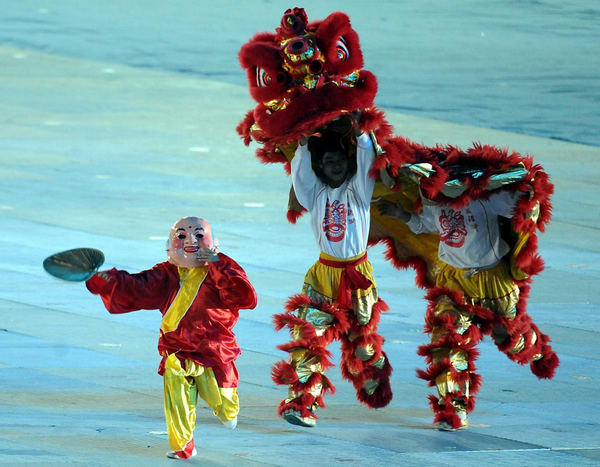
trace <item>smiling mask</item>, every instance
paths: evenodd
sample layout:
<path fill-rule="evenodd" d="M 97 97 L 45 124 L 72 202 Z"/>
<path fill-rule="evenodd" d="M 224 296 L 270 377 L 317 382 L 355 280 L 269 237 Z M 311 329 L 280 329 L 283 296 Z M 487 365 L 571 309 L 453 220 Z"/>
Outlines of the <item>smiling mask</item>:
<path fill-rule="evenodd" d="M 196 217 L 186 217 L 177 221 L 171 228 L 167 245 L 167 251 L 168 261 L 177 266 L 186 268 L 205 266 L 208 262 L 199 260 L 198 256 L 202 249 L 211 248 L 213 247 L 212 233 L 210 224 L 203 219 Z"/>

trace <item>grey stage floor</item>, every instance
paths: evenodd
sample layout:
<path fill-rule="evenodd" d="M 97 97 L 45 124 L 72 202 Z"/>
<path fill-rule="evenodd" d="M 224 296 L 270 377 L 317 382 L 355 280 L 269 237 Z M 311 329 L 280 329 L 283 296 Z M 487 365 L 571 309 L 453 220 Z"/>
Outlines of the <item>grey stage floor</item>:
<path fill-rule="evenodd" d="M 381 329 L 392 364 L 394 399 L 388 408 L 372 411 L 361 406 L 336 367 L 329 372 L 339 391 L 328 398 L 317 428 L 305 429 L 285 424 L 274 411 L 284 393 L 270 380 L 270 366 L 284 356 L 275 346 L 288 340 L 284 332 L 275 333 L 271 321 L 289 295 L 298 292 L 304 273 L 318 254 L 306 218 L 293 227 L 284 219 L 289 181 L 280 166 L 262 166 L 236 136 L 233 128 L 252 105 L 245 87 L 0 46 L 0 139 L 0 463 L 11 465 L 167 465 L 167 445 L 162 408 L 162 380 L 156 373 L 158 359 L 156 345 L 160 314 L 154 310 L 111 317 L 82 284 L 61 282 L 46 275 L 40 266 L 45 255 L 82 245 L 103 249 L 108 266 L 138 271 L 165 259 L 164 241 L 172 222 L 185 215 L 199 215 L 211 221 L 222 250 L 243 265 L 259 293 L 259 307 L 243 313 L 236 330 L 244 352 L 239 361 L 242 410 L 237 431 L 225 431 L 206 408 L 199 409 L 196 436 L 199 454 L 190 464 L 215 465 L 592 465 L 600 463 L 599 414 L 599 217 L 600 148 L 591 147 L 387 113 L 398 133 L 417 141 L 465 146 L 477 140 L 532 154 L 550 174 L 556 186 L 554 218 L 539 244 L 547 267 L 535 282 L 528 308 L 538 325 L 552 338 L 562 363 L 553 381 L 539 381 L 526 369 L 507 360 L 488 340 L 482 344 L 478 366 L 485 381 L 468 431 L 453 433 L 433 431 L 426 397 L 430 390 L 414 373 L 425 364 L 415 350 L 425 339 L 422 328 L 425 303 L 410 271 L 396 271 L 385 261 L 380 246 L 369 251 L 381 294 L 392 309 L 382 317 Z M 340 351 L 332 345 L 336 361 Z"/>

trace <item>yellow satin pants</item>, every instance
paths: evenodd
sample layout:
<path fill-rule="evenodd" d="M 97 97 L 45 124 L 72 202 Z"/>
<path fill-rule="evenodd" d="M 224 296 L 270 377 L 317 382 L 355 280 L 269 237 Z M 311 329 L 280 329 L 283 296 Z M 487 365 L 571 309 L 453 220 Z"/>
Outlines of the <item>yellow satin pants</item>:
<path fill-rule="evenodd" d="M 501 261 L 497 266 L 469 275 L 470 270 L 457 268 L 441 262 L 440 267 L 436 280 L 436 285 L 464 292 L 464 300 L 469 305 L 476 305 L 484 307 L 506 318 L 513 319 L 516 314 L 516 305 L 518 304 L 520 291 L 512 277 L 505 261 Z"/>
<path fill-rule="evenodd" d="M 169 444 L 172 450 L 182 450 L 192 438 L 196 422 L 196 407 L 198 396 L 202 398 L 220 420 L 226 422 L 235 419 L 239 412 L 239 401 L 236 388 L 219 388 L 212 369 L 189 360 L 185 360 L 185 370 L 174 353 L 165 360 L 165 369 L 163 377 L 164 385 L 164 407 Z"/>

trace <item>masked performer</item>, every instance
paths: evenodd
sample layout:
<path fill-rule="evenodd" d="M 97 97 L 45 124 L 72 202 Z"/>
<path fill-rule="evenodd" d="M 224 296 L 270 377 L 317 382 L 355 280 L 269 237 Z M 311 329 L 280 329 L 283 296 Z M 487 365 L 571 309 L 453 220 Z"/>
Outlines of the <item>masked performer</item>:
<path fill-rule="evenodd" d="M 253 309 L 256 305 L 256 294 L 244 271 L 234 260 L 218 252 L 213 243 L 210 223 L 196 217 L 186 217 L 176 222 L 171 229 L 167 246 L 168 261 L 157 264 L 153 268 L 134 274 L 114 269 L 98 272 L 85 283 L 91 292 L 100 296 L 108 311 L 114 314 L 125 313 L 143 309 L 159 309 L 163 315 L 158 346 L 159 353 L 162 357 L 158 371 L 164 378 L 164 406 L 170 450 L 166 456 L 182 460 L 196 455 L 193 436 L 196 419 L 196 405 L 198 396 L 203 399 L 225 426 L 232 429 L 236 427 L 239 408 L 237 389 L 239 376 L 234 362 L 241 353 L 233 329 L 238 319 L 238 309 Z"/>
<path fill-rule="evenodd" d="M 321 395 L 335 389 L 323 372 L 332 365 L 328 359 L 327 347 L 334 338 L 342 341 L 342 375 L 354 384 L 359 401 L 372 408 L 388 405 L 392 397 L 389 379 L 392 369 L 382 349 L 383 339 L 377 332 L 379 314 L 388 308 L 378 296 L 371 265 L 366 254 L 370 217 L 370 202 L 375 181 L 367 175 L 374 159 L 374 149 L 369 135 L 352 135 L 352 119 L 348 119 L 347 135 L 326 128 L 320 135 L 309 137 L 307 145 L 301 143 L 291 164 L 293 188 L 298 201 L 311 214 L 312 228 L 321 252 L 319 259 L 306 274 L 302 294 L 292 297 L 287 305 L 288 313 L 276 316 L 277 328 L 288 326 L 294 341 L 279 348 L 290 353 L 289 363 L 282 361 L 273 368 L 273 375 L 276 383 L 289 385 L 289 396 L 279 405 L 279 413 L 290 423 L 302 426 L 315 426 L 317 417 L 315 412 L 318 406 L 324 407 Z"/>
<path fill-rule="evenodd" d="M 426 357 L 430 369 L 417 374 L 440 388 L 440 397 L 431 396 L 435 423 L 455 429 L 466 426 L 465 412 L 472 409 L 480 378 L 474 372 L 475 346 L 484 334 L 491 335 L 501 350 L 518 363 L 531 365 L 532 372 L 540 378 L 552 378 L 559 361 L 548 344 L 549 338 L 537 330 L 526 312 L 526 302 L 533 276 L 544 268 L 537 247 L 537 231 L 543 231 L 550 218 L 553 187 L 542 167 L 533 163 L 533 158 L 487 145 L 476 144 L 465 150 L 447 145 L 428 147 L 395 135 L 383 112 L 374 105 L 377 88 L 376 76 L 362 68 L 363 62 L 358 36 L 344 12 L 334 12 L 324 19 L 310 22 L 302 7 L 286 11 L 274 33 L 257 33 L 239 52 L 240 63 L 247 73 L 250 93 L 257 103 L 236 128 L 246 144 L 258 142 L 257 157 L 264 162 L 282 163 L 287 172 L 297 164 L 295 153 L 302 136 L 313 132 L 341 116 L 361 111 L 359 124 L 361 131 L 372 136 L 376 153 L 369 175 L 374 180 L 373 199 L 402 205 L 404 210 L 415 215 L 415 232 L 400 220 L 382 213 L 372 204 L 368 237 L 369 244 L 384 242 L 387 246 L 386 258 L 397 268 L 415 268 L 417 285 L 426 289 L 430 304 L 426 317 L 426 331 L 431 332 L 433 342 L 419 349 L 418 353 Z M 470 233 L 468 224 L 481 234 L 485 228 L 493 235 L 497 218 L 500 232 L 497 244 L 487 249 L 476 239 L 480 249 L 464 255 L 476 254 L 477 258 L 455 263 L 449 259 L 447 245 Z M 417 219 L 429 225 L 427 214 L 419 215 L 426 202 L 422 198 L 436 204 L 444 213 L 443 228 L 416 228 Z M 310 201 L 299 202 L 295 181 L 289 196 L 288 221 L 293 222 L 311 206 Z M 474 283 L 486 276 L 494 277 L 487 284 L 499 280 L 508 297 L 504 300 L 499 292 L 490 293 L 486 285 Z M 456 271 L 453 277 L 439 275 L 450 268 L 474 270 L 494 266 L 463 279 Z M 465 210 L 481 210 L 485 204 L 488 224 Z M 304 384 L 305 373 L 290 374 L 279 382 L 297 379 Z M 498 211 L 495 204 L 506 198 L 510 202 Z M 487 260 L 487 254 L 497 255 L 498 264 Z M 498 271 L 508 264 L 507 275 Z M 302 321 L 293 330 L 304 328 Z M 310 405 L 299 403 L 297 410 Z M 318 223 L 312 212 L 314 229 Z M 464 230 L 459 217 L 465 219 Z"/>

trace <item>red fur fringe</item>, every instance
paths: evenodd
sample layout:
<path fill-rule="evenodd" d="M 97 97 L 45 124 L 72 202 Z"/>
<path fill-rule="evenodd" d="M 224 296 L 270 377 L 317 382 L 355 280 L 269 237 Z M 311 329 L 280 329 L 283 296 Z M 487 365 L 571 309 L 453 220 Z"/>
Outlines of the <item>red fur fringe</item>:
<path fill-rule="evenodd" d="M 260 129 L 260 133 L 252 133 L 253 139 L 271 146 L 279 145 L 299 140 L 301 136 L 309 134 L 317 128 L 336 118 L 344 112 L 371 107 L 377 90 L 377 81 L 374 75 L 366 70 L 362 70 L 355 87 L 340 87 L 333 84 L 327 85 L 307 93 L 298 95 L 285 109 L 279 111 L 273 116 L 268 108 L 261 104 L 254 109 L 254 117 Z"/>
<path fill-rule="evenodd" d="M 313 339 L 316 345 L 326 347 L 335 338 L 341 334 L 345 334 L 348 330 L 350 325 L 346 314 L 346 310 L 341 310 L 335 307 L 335 305 L 326 302 L 322 303 L 315 303 L 306 294 L 297 294 L 290 297 L 286 303 L 285 308 L 287 313 L 274 316 L 276 330 L 280 330 L 285 326 L 292 330 L 294 326 L 300 326 L 302 329 L 302 335 L 304 339 Z M 321 336 L 317 338 L 313 325 L 299 318 L 291 312 L 305 306 L 313 308 L 327 313 L 333 316 L 334 320 Z"/>
<path fill-rule="evenodd" d="M 472 314 L 482 319 L 493 319 L 495 315 L 492 311 L 486 308 L 478 306 L 468 305 L 465 302 L 464 298 L 465 294 L 461 291 L 457 290 L 453 290 L 445 287 L 433 287 L 426 294 L 425 299 L 429 301 L 430 305 L 429 306 L 431 310 L 434 310 L 439 298 L 446 295 L 453 303 L 456 308 L 467 313 Z"/>
<path fill-rule="evenodd" d="M 315 340 L 299 339 L 286 344 L 279 345 L 277 348 L 283 351 L 290 353 L 297 349 L 308 349 L 313 354 L 319 357 L 323 369 L 331 368 L 333 365 L 329 359 L 332 358 L 332 354 L 322 345 L 324 343 L 319 339 Z"/>
<path fill-rule="evenodd" d="M 290 385 L 294 384 L 298 382 L 298 376 L 295 370 L 288 362 L 284 361 L 279 361 L 272 366 L 271 373 L 272 379 L 276 384 L 281 385 Z"/>
<path fill-rule="evenodd" d="M 296 294 L 289 297 L 285 305 L 285 309 L 287 312 L 291 312 L 303 306 L 309 306 L 313 301 L 305 294 Z"/>
<path fill-rule="evenodd" d="M 256 155 L 259 160 L 264 164 L 273 163 L 283 163 L 285 169 L 289 165 L 287 159 L 284 154 L 279 151 L 271 150 L 262 147 L 256 149 Z"/>
<path fill-rule="evenodd" d="M 383 351 L 378 354 L 385 356 L 385 362 L 384 367 L 380 369 L 372 366 L 367 366 L 351 354 L 351 358 L 346 351 L 342 356 L 343 360 L 341 366 L 342 376 L 347 380 L 351 381 L 357 392 L 357 399 L 362 403 L 370 408 L 380 408 L 389 404 L 393 397 L 393 394 L 390 383 L 390 376 L 392 372 L 392 368 L 386 355 Z M 370 379 L 372 379 L 380 383 L 374 393 L 370 395 L 365 392 L 363 387 L 365 382 Z M 357 375 L 351 372 L 349 366 L 352 364 L 360 369 Z"/>
<path fill-rule="evenodd" d="M 311 374 L 307 381 L 301 382 L 298 377 L 296 370 L 288 363 L 284 361 L 281 361 L 274 364 L 271 370 L 272 379 L 276 384 L 289 386 L 294 391 L 298 393 L 304 393 L 310 390 L 320 383 L 323 389 L 322 394 L 335 392 L 335 388 L 327 376 L 321 373 L 317 372 Z"/>
<path fill-rule="evenodd" d="M 289 223 L 294 224 L 295 224 L 300 217 L 305 213 L 308 211 L 304 208 L 300 211 L 296 211 L 289 209 L 288 210 L 286 216 Z"/>
<path fill-rule="evenodd" d="M 541 332 L 537 326 L 532 321 L 530 315 L 526 312 L 524 300 L 522 298 L 517 307 L 517 316 L 513 319 L 499 317 L 494 321 L 493 326 L 501 326 L 506 329 L 508 336 L 503 342 L 497 345 L 498 349 L 507 355 L 508 358 L 522 365 L 529 364 L 532 372 L 539 378 L 552 378 L 559 363 L 559 358 L 549 345 L 550 339 L 547 335 Z M 522 351 L 515 353 L 510 352 L 519 342 L 521 336 L 523 336 L 525 345 Z M 521 291 L 522 297 L 528 295 L 529 288 L 524 286 Z M 542 354 L 542 359 L 535 361 L 531 360 L 538 354 Z M 536 337 L 535 343 L 531 344 L 533 333 L 535 333 Z"/>
<path fill-rule="evenodd" d="M 435 415 L 433 423 L 446 422 L 455 429 L 460 428 L 461 424 L 460 417 L 456 414 L 455 409 L 451 402 L 455 394 L 451 393 L 446 395 L 441 404 L 437 397 L 433 395 L 429 395 L 429 404 Z M 469 408 L 467 408 L 468 412 Z"/>
<path fill-rule="evenodd" d="M 280 416 L 286 411 L 291 409 L 300 412 L 302 417 L 309 418 L 313 418 L 318 419 L 317 415 L 307 409 L 312 406 L 316 402 L 319 407 L 326 407 L 321 396 L 316 398 L 310 394 L 308 392 L 302 396 L 295 399 L 287 403 L 286 404 L 285 400 L 281 401 L 278 407 L 278 413 Z"/>
<path fill-rule="evenodd" d="M 387 378 L 379 381 L 379 385 L 374 393 L 370 395 L 366 393 L 364 389 L 360 389 L 357 393 L 357 399 L 369 408 L 381 408 L 387 406 L 393 398 L 393 393 L 389 379 Z"/>
<path fill-rule="evenodd" d="M 288 327 L 290 334 L 297 325 L 300 329 L 300 333 L 303 339 L 313 339 L 317 337 L 314 327 L 309 323 L 299 318 L 291 313 L 286 313 L 284 314 L 278 314 L 273 316 L 276 331 L 280 330 L 284 327 Z"/>
<path fill-rule="evenodd" d="M 236 130 L 240 136 L 242 136 L 244 144 L 248 147 L 252 139 L 250 133 L 250 129 L 254 122 L 253 110 L 248 111 L 244 118 L 238 125 L 236 128 Z"/>
<path fill-rule="evenodd" d="M 413 268 L 416 273 L 415 282 L 418 287 L 423 288 L 428 288 L 434 285 L 427 277 L 428 268 L 426 262 L 421 258 L 417 256 L 404 259 L 400 259 L 395 244 L 394 239 L 390 237 L 385 237 L 374 241 L 369 242 L 371 246 L 381 242 L 386 246 L 386 250 L 384 254 L 386 260 L 390 261 L 395 268 L 400 269 L 404 269 Z"/>
<path fill-rule="evenodd" d="M 544 348 L 543 358 L 539 360 L 531 362 L 530 366 L 532 373 L 540 379 L 544 378 L 547 379 L 552 379 L 554 376 L 556 368 L 559 366 L 560 362 L 558 357 L 555 352 L 553 352 L 549 346 Z"/>
<path fill-rule="evenodd" d="M 346 324 L 345 328 L 340 328 L 340 333 L 343 334 L 349 331 L 360 336 L 374 333 L 377 331 L 381 313 L 388 311 L 389 307 L 386 302 L 381 299 L 374 303 L 371 312 L 371 317 L 369 323 L 362 325 L 358 323 L 354 317 L 354 310 L 345 310 L 344 316 Z"/>

